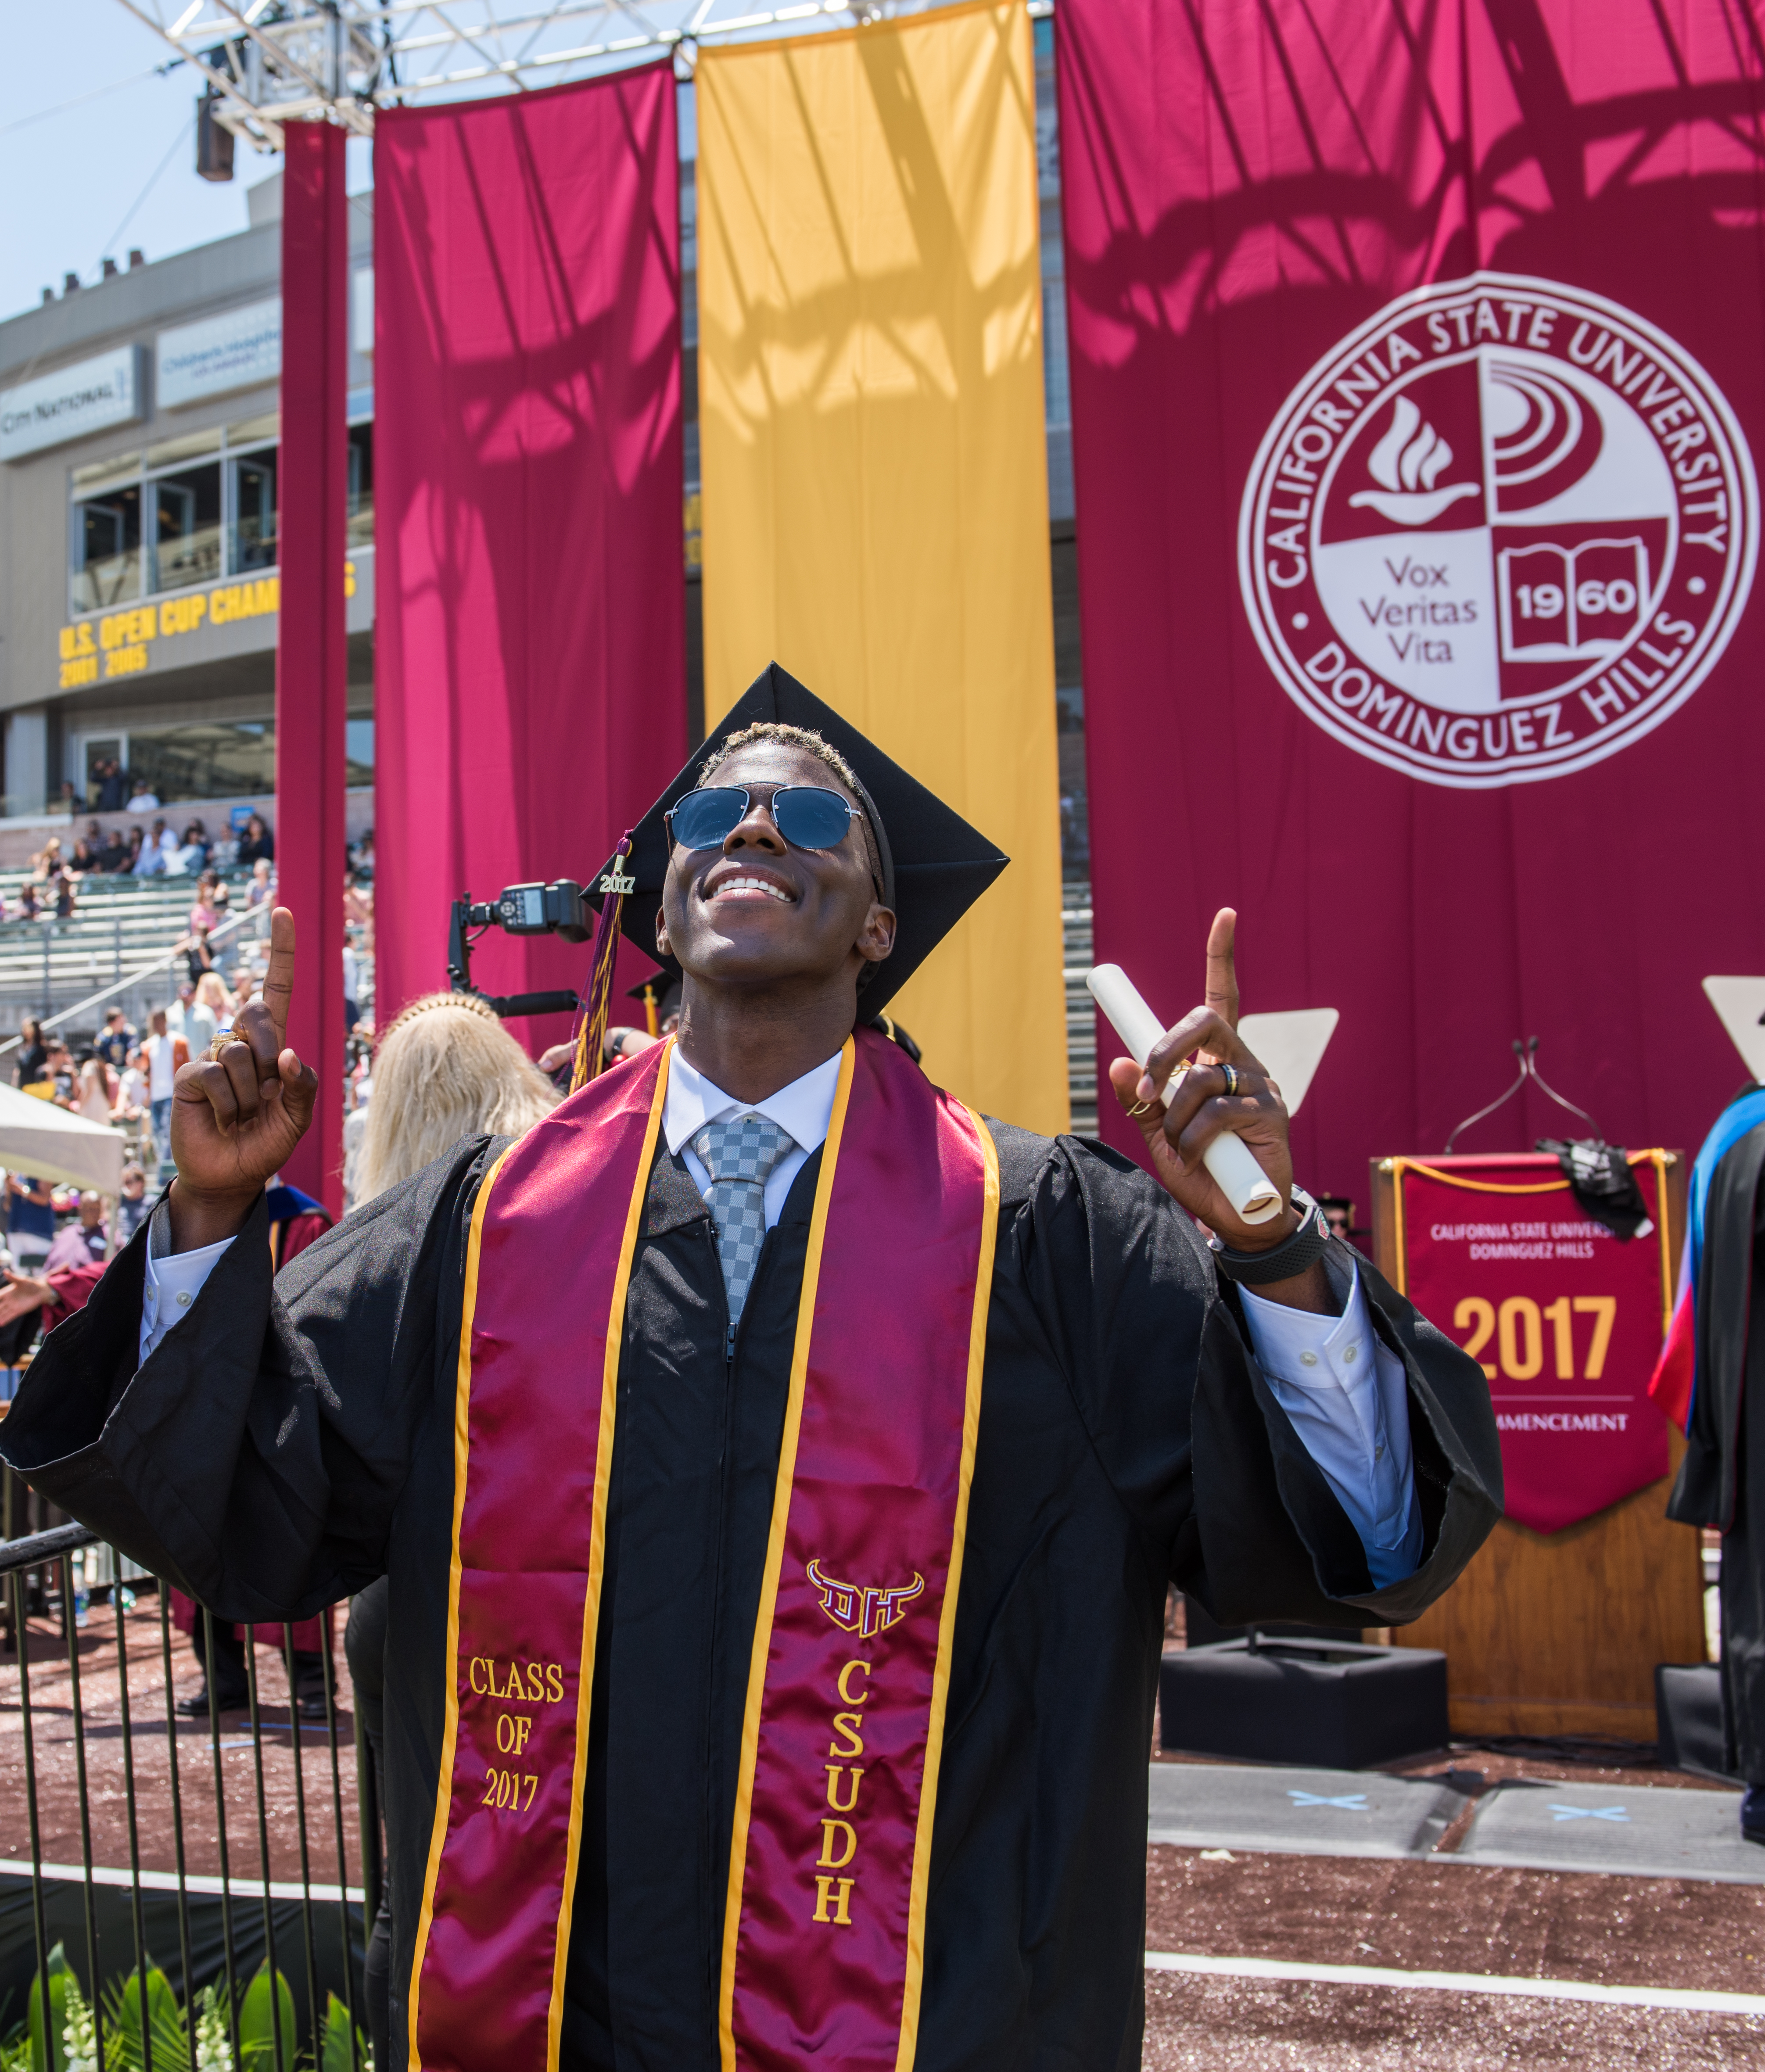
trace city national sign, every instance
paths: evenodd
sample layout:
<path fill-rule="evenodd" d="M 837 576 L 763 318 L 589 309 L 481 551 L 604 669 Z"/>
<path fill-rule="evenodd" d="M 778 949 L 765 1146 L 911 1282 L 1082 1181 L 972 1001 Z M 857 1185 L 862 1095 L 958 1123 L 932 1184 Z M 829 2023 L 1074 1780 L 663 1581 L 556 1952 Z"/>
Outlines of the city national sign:
<path fill-rule="evenodd" d="M 1663 331 L 1602 296 L 1530 277 L 1485 273 L 1401 295 L 1343 339 L 1294 389 L 1267 433 L 1245 485 L 1239 530 L 1240 591 L 1260 647 L 1282 687 L 1314 722 L 1363 755 L 1434 783 L 1478 787 L 1555 777 L 1598 762 L 1652 730 L 1692 697 L 1726 647 L 1749 594 L 1757 553 L 1758 497 L 1751 455 L 1730 406 L 1695 360 Z"/>
<path fill-rule="evenodd" d="M 142 417 L 141 348 L 128 344 L 0 392 L 0 460 L 10 462 Z"/>

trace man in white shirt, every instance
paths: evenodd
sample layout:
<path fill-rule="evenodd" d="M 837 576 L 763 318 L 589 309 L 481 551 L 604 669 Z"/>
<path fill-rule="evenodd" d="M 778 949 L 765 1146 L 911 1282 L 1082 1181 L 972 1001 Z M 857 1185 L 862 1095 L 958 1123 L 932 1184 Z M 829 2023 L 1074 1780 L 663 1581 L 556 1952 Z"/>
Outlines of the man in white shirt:
<path fill-rule="evenodd" d="M 1339 1315 L 1316 1314 L 1242 1290 L 1241 1297 L 1258 1363 L 1302 1442 L 1322 1470 L 1365 1545 L 1371 1577 L 1377 1587 L 1401 1581 L 1418 1566 L 1422 1547 L 1421 1519 L 1414 1502 L 1405 1376 L 1401 1359 L 1380 1344 L 1371 1328 L 1357 1268 L 1349 1254 L 1350 1285 Z M 663 1124 L 664 1140 L 707 1198 L 713 1183 L 692 1142 L 705 1125 L 747 1113 L 758 1114 L 782 1126 L 794 1146 L 772 1169 L 764 1187 L 767 1227 L 774 1227 L 796 1174 L 826 1137 L 840 1064 L 837 1054 L 761 1101 L 743 1104 L 723 1093 L 678 1054 L 672 1063 Z"/>
<path fill-rule="evenodd" d="M 189 1061 L 190 1051 L 185 1036 L 171 1033 L 166 1009 L 155 1009 L 150 1019 L 150 1033 L 141 1046 L 146 1069 L 148 1096 L 153 1137 L 158 1156 L 163 1160 L 170 1148 L 170 1125 L 176 1072 Z"/>

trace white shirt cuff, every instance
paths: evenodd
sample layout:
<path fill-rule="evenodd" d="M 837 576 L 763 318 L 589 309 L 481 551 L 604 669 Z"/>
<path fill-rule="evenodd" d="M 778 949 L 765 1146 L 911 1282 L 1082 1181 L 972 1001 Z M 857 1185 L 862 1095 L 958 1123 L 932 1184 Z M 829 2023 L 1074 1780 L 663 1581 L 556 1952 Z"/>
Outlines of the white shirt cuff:
<path fill-rule="evenodd" d="M 171 1329 L 188 1313 L 220 1257 L 236 1240 L 229 1239 L 191 1252 L 155 1256 L 152 1245 L 161 1232 L 158 1227 L 150 1233 L 145 1267 L 138 1361 L 143 1365 Z"/>
<path fill-rule="evenodd" d="M 1344 1509 L 1364 1544 L 1374 1587 L 1381 1589 L 1412 1574 L 1420 1562 L 1424 1540 L 1414 1497 L 1405 1374 L 1401 1360 L 1380 1343 L 1372 1329 L 1357 1269 L 1341 1316 L 1327 1317 L 1277 1304 L 1243 1286 L 1239 1289 L 1255 1355 L 1273 1393 Z"/>

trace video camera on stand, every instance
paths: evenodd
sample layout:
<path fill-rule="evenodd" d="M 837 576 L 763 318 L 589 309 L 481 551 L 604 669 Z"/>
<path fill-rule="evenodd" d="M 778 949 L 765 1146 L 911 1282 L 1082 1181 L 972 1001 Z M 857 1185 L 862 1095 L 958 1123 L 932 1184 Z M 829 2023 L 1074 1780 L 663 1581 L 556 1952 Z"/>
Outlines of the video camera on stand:
<path fill-rule="evenodd" d="M 453 990 L 483 999 L 500 1018 L 575 1012 L 580 1002 L 574 991 L 557 990 L 499 997 L 483 994 L 471 983 L 470 961 L 472 947 L 492 926 L 519 936 L 552 933 L 570 943 L 589 941 L 593 932 L 594 917 L 586 906 L 582 886 L 572 880 L 527 884 L 504 888 L 495 902 L 474 902 L 465 894 L 451 902 L 447 964 Z"/>

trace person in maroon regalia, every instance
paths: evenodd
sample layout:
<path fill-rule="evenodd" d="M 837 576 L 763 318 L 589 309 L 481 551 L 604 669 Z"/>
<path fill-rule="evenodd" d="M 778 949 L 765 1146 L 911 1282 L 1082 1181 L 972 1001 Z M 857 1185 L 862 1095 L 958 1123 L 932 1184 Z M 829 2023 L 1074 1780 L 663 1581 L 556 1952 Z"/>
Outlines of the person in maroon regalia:
<path fill-rule="evenodd" d="M 319 1239 L 272 1281 L 263 1192 L 311 1116 L 314 1076 L 283 1042 L 295 964 L 293 918 L 275 915 L 269 980 L 220 1054 L 179 1075 L 169 1197 L 36 1361 L 0 1434 L 4 1456 L 51 1498 L 231 1621 L 301 1619 L 388 1576 L 384 1706 L 392 1920 L 391 2061 L 466 2072 L 683 2072 L 888 2064 L 944 2072 L 1139 2064 L 1148 1749 L 1167 1589 L 1174 1581 L 1223 1622 L 1280 1618 L 1353 1629 L 1412 1619 L 1456 1577 L 1500 1515 L 1500 1451 L 1483 1373 L 1328 1230 L 1292 1178 L 1285 1107 L 1236 1033 L 1229 914 L 1209 942 L 1208 1001 L 1110 1082 L 1145 1133 L 1147 1163 L 975 1114 L 871 1025 L 1006 860 L 861 734 L 775 665 L 601 874 L 627 931 L 682 980 L 678 1032 L 599 1074 L 516 1140 L 471 1138 Z M 1233 1131 L 1281 1188 L 1283 1212 L 1260 1227 L 1238 1219 L 1201 1157 Z"/>

